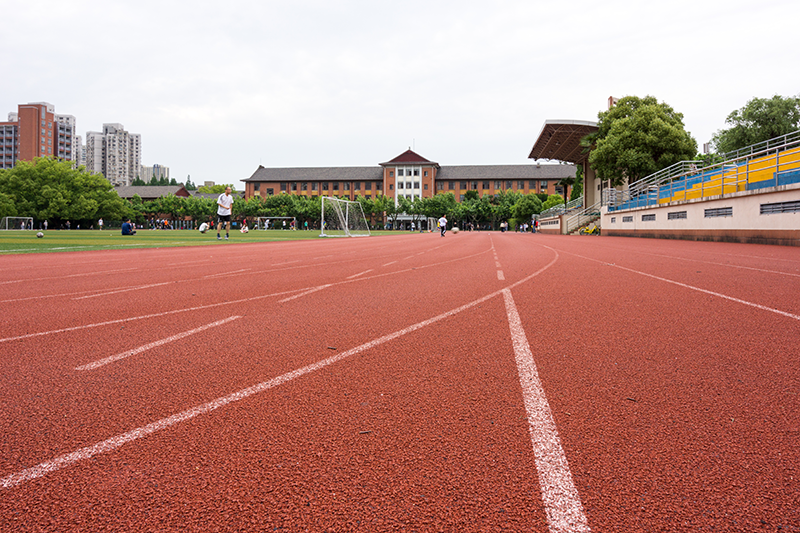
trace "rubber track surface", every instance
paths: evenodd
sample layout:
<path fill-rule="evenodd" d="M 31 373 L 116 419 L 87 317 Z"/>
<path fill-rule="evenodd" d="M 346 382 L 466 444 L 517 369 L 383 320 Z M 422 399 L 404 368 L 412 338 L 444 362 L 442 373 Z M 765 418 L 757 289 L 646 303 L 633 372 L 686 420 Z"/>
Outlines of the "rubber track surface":
<path fill-rule="evenodd" d="M 407 234 L 389 237 L 164 249 L 0 257 L 0 451 L 0 531 L 800 531 L 800 254 L 796 248 L 636 239 L 463 232 L 457 235 Z M 527 411 L 528 385 L 517 363 L 520 347 L 530 350 L 567 467 L 566 485 L 574 484 L 577 501 L 548 504 L 547 466 L 534 453 L 539 422 Z M 582 516 L 584 526 L 566 524 L 555 516 L 563 504 Z M 517 310 L 521 327 L 515 334 L 509 305 Z"/>

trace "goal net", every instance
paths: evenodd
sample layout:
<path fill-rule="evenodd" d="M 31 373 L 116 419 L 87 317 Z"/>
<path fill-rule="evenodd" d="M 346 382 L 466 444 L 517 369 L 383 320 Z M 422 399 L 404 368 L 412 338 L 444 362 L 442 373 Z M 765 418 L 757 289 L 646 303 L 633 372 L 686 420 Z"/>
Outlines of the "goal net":
<path fill-rule="evenodd" d="M 262 230 L 273 229 L 288 230 L 297 228 L 296 217 L 257 217 L 257 229 Z"/>
<path fill-rule="evenodd" d="M 356 236 L 370 236 L 370 231 L 362 206 L 358 201 L 351 201 L 329 197 L 321 197 L 321 231 L 320 236 L 336 237 L 343 236 L 355 237 Z"/>
<path fill-rule="evenodd" d="M 0 230 L 33 230 L 33 217 L 3 217 L 0 221 Z"/>

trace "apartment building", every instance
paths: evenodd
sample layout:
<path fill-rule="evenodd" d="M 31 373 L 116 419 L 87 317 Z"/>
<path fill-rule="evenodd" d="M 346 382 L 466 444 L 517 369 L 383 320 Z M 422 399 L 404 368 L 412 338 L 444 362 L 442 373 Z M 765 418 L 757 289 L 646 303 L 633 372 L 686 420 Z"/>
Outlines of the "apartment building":
<path fill-rule="evenodd" d="M 146 166 L 142 165 L 140 169 L 139 178 L 148 184 L 155 176 L 155 180 L 160 180 L 163 178 L 170 179 L 169 172 L 169 168 L 158 164 L 155 164 L 151 166 Z"/>
<path fill-rule="evenodd" d="M 45 101 L 18 105 L 17 112 L 8 113 L 8 121 L 0 123 L 0 168 L 13 168 L 17 161 L 30 161 L 38 157 L 53 157 L 63 160 L 76 161 L 76 120 L 74 116 L 56 114 L 54 105 Z"/>
<path fill-rule="evenodd" d="M 103 132 L 87 132 L 85 153 L 87 170 L 94 173 L 101 173 L 113 186 L 128 185 L 141 174 L 141 135 L 127 132 L 122 124 L 114 123 L 103 124 Z"/>

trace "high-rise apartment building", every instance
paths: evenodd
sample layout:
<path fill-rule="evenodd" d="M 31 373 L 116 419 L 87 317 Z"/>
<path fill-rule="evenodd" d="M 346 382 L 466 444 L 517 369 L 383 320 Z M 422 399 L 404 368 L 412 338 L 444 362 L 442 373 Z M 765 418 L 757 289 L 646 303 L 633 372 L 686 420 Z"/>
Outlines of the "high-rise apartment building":
<path fill-rule="evenodd" d="M 163 178 L 169 179 L 169 168 L 158 164 L 154 164 L 153 166 L 141 166 L 139 177 L 141 179 L 148 184 L 154 177 L 156 180 L 160 180 Z"/>
<path fill-rule="evenodd" d="M 141 164 L 141 135 L 127 132 L 122 124 L 114 123 L 103 124 L 103 132 L 87 132 L 85 155 L 87 170 L 96 173 L 101 173 L 112 185 L 129 185 L 139 175 Z"/>
<path fill-rule="evenodd" d="M 0 168 L 13 168 L 19 160 L 32 160 L 37 157 L 55 157 L 62 160 L 74 161 L 76 157 L 74 147 L 75 143 L 76 121 L 73 115 L 56 115 L 54 106 L 46 102 L 36 102 L 27 104 L 20 104 L 16 113 L 9 113 L 7 122 L 0 122 Z"/>

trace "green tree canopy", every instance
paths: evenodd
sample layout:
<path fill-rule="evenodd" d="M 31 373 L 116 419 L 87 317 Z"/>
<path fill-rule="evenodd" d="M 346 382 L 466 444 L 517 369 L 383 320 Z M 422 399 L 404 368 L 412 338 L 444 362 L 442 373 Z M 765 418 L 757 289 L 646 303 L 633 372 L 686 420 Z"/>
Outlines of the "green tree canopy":
<path fill-rule="evenodd" d="M 514 205 L 512 212 L 515 219 L 521 223 L 531 220 L 533 214 L 541 212 L 543 204 L 536 194 L 530 194 L 522 196 Z"/>
<path fill-rule="evenodd" d="M 51 158 L 38 158 L 33 161 L 18 161 L 16 166 L 11 169 L 0 170 L 0 216 L 32 216 L 36 221 L 49 220 L 54 223 L 69 220 L 79 222 L 93 223 L 99 218 L 109 220 L 120 220 L 131 214 L 126 204 L 118 195 L 111 184 L 101 175 L 87 172 L 84 167 L 72 168 L 72 161 L 61 161 Z"/>
<path fill-rule="evenodd" d="M 231 187 L 233 193 L 236 191 L 235 187 L 231 184 L 222 184 L 220 185 L 216 185 L 208 187 L 204 185 L 197 188 L 197 192 L 207 194 L 220 194 L 224 193 L 227 187 Z"/>
<path fill-rule="evenodd" d="M 769 99 L 753 98 L 741 109 L 731 112 L 726 119 L 726 123 L 730 128 L 717 131 L 712 138 L 712 144 L 716 152 L 721 154 L 731 152 L 755 144 L 800 130 L 800 97 L 790 97 L 786 98 L 776 95 Z"/>
<path fill-rule="evenodd" d="M 652 95 L 644 98 L 629 96 L 620 99 L 614 107 L 598 114 L 598 132 L 592 136 L 595 146 L 589 156 L 589 162 L 601 180 L 610 180 L 613 186 L 621 185 L 627 180 L 631 183 L 680 161 L 693 159 L 697 153 L 697 142 L 684 130 L 683 116 L 665 103 L 659 103 Z"/>

